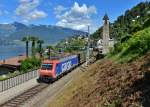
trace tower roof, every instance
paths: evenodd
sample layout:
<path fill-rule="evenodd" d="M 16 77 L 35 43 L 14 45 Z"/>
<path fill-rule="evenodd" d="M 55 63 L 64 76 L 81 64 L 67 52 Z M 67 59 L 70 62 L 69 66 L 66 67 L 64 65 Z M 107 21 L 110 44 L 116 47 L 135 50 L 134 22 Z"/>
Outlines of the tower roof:
<path fill-rule="evenodd" d="M 109 18 L 107 14 L 105 14 L 103 18 L 103 20 L 109 20 Z"/>

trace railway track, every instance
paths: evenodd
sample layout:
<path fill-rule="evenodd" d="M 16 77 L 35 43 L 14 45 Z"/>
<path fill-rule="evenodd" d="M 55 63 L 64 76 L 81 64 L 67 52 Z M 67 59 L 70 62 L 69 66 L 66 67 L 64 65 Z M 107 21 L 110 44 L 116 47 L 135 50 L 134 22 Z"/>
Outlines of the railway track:
<path fill-rule="evenodd" d="M 1 105 L 0 106 L 1 107 L 20 107 L 27 101 L 32 97 L 34 96 L 48 86 L 48 84 L 44 84 L 42 83 L 34 87 L 19 95 L 8 101 Z"/>

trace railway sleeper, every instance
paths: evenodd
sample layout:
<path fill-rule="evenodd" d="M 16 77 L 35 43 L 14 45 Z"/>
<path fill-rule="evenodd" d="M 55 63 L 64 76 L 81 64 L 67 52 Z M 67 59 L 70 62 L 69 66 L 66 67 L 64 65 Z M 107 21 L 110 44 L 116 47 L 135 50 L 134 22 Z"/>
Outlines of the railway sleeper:
<path fill-rule="evenodd" d="M 7 106 L 12 107 L 16 107 L 17 105 L 18 104 L 10 103 L 8 104 L 7 104 L 1 107 L 6 107 Z"/>
<path fill-rule="evenodd" d="M 15 101 L 8 103 L 9 106 L 9 104 L 16 105 L 17 105 L 21 102 L 13 102 Z"/>
<path fill-rule="evenodd" d="M 4 105 L 6 106 L 1 106 L 4 107 L 16 107 L 16 105 Z"/>

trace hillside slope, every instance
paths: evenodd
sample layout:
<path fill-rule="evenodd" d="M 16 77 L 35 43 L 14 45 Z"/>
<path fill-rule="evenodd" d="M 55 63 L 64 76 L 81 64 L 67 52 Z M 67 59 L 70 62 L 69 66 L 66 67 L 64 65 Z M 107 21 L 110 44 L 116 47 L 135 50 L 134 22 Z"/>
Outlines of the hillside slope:
<path fill-rule="evenodd" d="M 119 64 L 114 62 L 109 59 L 105 59 L 98 61 L 94 64 L 89 67 L 87 71 L 83 72 L 81 72 L 81 75 L 74 80 L 66 89 L 61 92 L 62 94 L 58 95 L 54 100 L 50 102 L 49 107 L 122 107 L 138 107 L 142 106 L 147 107 L 150 105 L 150 78 L 150 53 L 147 53 L 146 55 L 140 58 L 135 61 L 129 63 Z"/>
<path fill-rule="evenodd" d="M 150 7 L 150 2 L 148 1 L 145 2 L 143 1 L 132 8 L 128 10 L 126 10 L 126 12 L 120 16 L 112 23 L 110 23 L 110 36 L 117 39 L 117 40 L 121 40 L 123 38 L 132 36 L 132 34 L 142 29 L 143 29 L 143 28 L 150 26 Z M 96 32 L 92 34 L 92 36 L 95 40 L 96 39 L 100 38 L 100 35 L 102 38 L 102 27 L 100 27 Z M 148 23 L 148 25 L 148 26 L 147 25 L 147 23 Z M 146 22 L 148 21 L 149 21 L 149 22 Z"/>
<path fill-rule="evenodd" d="M 113 58 L 113 59 L 118 61 L 119 62 L 128 62 L 133 60 L 143 55 L 145 55 L 145 53 L 147 53 L 150 49 L 150 27 L 146 28 L 143 30 L 136 32 L 133 36 L 121 43 L 122 42 L 119 42 L 114 45 L 114 49 L 109 53 L 109 56 Z"/>

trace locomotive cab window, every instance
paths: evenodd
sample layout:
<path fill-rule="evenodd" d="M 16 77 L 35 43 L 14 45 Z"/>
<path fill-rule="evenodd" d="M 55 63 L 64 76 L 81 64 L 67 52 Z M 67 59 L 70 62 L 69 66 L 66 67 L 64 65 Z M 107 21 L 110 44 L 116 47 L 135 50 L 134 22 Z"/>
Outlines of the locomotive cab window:
<path fill-rule="evenodd" d="M 52 64 L 42 64 L 42 65 L 41 69 L 46 70 L 52 70 L 53 66 Z"/>

